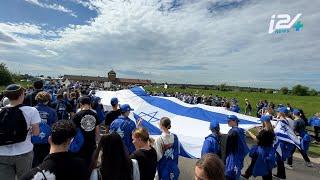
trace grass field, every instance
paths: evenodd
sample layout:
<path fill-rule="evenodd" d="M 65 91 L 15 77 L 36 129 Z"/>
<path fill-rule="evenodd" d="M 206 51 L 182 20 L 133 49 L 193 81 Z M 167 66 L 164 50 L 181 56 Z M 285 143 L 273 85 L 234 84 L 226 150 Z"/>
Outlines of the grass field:
<path fill-rule="evenodd" d="M 244 112 L 245 102 L 245 98 L 247 98 L 251 104 L 253 108 L 253 115 L 255 115 L 256 109 L 256 105 L 260 100 L 266 100 L 269 102 L 273 102 L 275 105 L 280 104 L 284 104 L 290 103 L 294 108 L 298 108 L 303 109 L 307 118 L 311 117 L 313 115 L 317 112 L 320 112 L 320 96 L 295 96 L 291 95 L 273 94 L 268 94 L 261 92 L 247 92 L 225 91 L 210 90 L 198 89 L 193 89 L 189 88 L 185 89 L 177 88 L 171 88 L 165 89 L 160 87 L 158 88 L 149 86 L 144 89 L 150 92 L 164 92 L 173 93 L 178 92 L 195 94 L 208 96 L 211 95 L 216 95 L 228 98 L 236 98 L 239 102 L 240 107 L 242 112 Z"/>

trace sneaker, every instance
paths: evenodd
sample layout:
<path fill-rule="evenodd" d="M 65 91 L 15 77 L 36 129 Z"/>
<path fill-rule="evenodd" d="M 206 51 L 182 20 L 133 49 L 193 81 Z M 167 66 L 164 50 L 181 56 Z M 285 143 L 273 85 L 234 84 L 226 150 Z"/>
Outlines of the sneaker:
<path fill-rule="evenodd" d="M 281 180 L 285 180 L 287 178 L 282 178 L 277 175 L 273 174 L 272 177 L 274 177 L 276 179 Z"/>
<path fill-rule="evenodd" d="M 293 166 L 286 163 L 284 165 L 286 169 L 293 170 Z"/>
<path fill-rule="evenodd" d="M 313 164 L 311 162 L 307 162 L 306 161 L 305 166 L 309 167 L 313 167 Z"/>
<path fill-rule="evenodd" d="M 318 145 L 320 144 L 320 142 L 316 141 L 311 142 Z"/>

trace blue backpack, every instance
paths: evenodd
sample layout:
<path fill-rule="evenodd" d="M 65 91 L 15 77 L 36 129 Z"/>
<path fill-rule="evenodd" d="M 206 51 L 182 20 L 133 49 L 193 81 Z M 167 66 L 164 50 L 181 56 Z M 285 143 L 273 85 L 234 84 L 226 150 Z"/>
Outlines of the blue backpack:
<path fill-rule="evenodd" d="M 84 143 L 84 137 L 82 133 L 80 128 L 77 128 L 77 130 L 76 134 L 69 147 L 69 152 L 71 152 L 75 153 L 79 152 Z"/>
<path fill-rule="evenodd" d="M 47 123 L 42 120 L 39 125 L 40 132 L 38 136 L 32 136 L 31 138 L 31 142 L 34 144 L 48 144 L 48 139 L 51 134 L 51 128 Z"/>

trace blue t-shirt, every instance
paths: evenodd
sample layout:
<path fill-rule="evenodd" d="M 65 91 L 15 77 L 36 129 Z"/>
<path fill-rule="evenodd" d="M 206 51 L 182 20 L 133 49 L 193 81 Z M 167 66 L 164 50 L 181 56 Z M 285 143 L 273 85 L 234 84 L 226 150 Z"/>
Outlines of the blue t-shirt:
<path fill-rule="evenodd" d="M 48 138 L 51 134 L 51 127 L 53 123 L 57 121 L 57 115 L 55 111 L 51 108 L 46 105 L 40 103 L 35 106 L 35 107 L 39 112 L 41 120 L 40 124 L 39 125 L 40 132 L 38 136 L 32 136 L 31 139 L 32 143 L 37 144 L 48 144 Z"/>
<path fill-rule="evenodd" d="M 128 150 L 129 154 L 130 154 L 135 151 L 135 147 L 132 142 L 132 133 L 136 127 L 136 124 L 132 120 L 127 117 L 121 116 L 120 116 L 112 122 L 110 126 L 110 133 L 113 132 L 117 132 L 121 137 Z"/>
<path fill-rule="evenodd" d="M 276 164 L 276 152 L 273 146 L 269 147 L 257 146 L 256 145 L 251 148 L 249 155 L 251 158 L 256 159 L 256 161 L 253 167 L 252 172 L 253 176 L 255 177 L 260 176 L 264 176 L 269 174 L 275 166 Z"/>
<path fill-rule="evenodd" d="M 39 103 L 35 108 L 39 111 L 41 119 L 45 122 L 51 127 L 53 123 L 57 121 L 57 115 L 56 111 L 52 108 L 48 106 L 41 103 Z"/>

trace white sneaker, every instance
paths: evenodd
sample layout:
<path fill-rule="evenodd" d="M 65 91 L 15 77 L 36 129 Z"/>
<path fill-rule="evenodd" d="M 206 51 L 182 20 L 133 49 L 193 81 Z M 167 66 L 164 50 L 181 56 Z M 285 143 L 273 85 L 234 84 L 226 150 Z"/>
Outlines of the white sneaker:
<path fill-rule="evenodd" d="M 286 169 L 293 170 L 293 166 L 286 163 L 284 165 Z"/>
<path fill-rule="evenodd" d="M 285 178 L 281 178 L 274 174 L 271 176 L 274 177 L 276 179 L 281 180 L 285 180 Z"/>
<path fill-rule="evenodd" d="M 308 167 L 313 167 L 313 164 L 311 162 L 307 162 L 304 164 Z"/>

